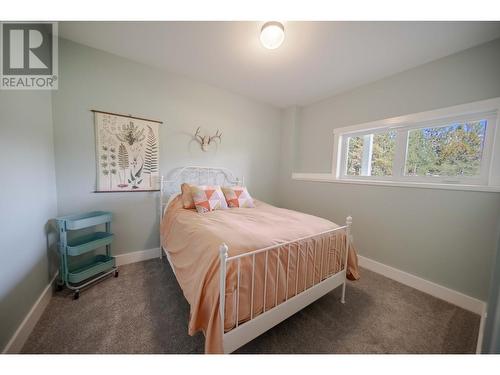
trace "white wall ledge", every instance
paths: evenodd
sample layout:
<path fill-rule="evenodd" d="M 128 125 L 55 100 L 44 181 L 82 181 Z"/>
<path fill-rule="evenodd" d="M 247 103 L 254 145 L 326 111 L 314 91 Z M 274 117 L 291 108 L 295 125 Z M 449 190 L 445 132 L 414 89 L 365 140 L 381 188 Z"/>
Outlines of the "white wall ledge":
<path fill-rule="evenodd" d="M 489 192 L 496 193 L 500 192 L 500 186 L 468 185 L 433 183 L 409 182 L 392 181 L 370 180 L 340 179 L 336 178 L 333 174 L 327 173 L 292 173 L 292 179 L 302 181 L 323 182 L 347 184 L 370 185 L 377 186 L 403 187 L 448 190 L 471 191 L 484 192 Z"/>

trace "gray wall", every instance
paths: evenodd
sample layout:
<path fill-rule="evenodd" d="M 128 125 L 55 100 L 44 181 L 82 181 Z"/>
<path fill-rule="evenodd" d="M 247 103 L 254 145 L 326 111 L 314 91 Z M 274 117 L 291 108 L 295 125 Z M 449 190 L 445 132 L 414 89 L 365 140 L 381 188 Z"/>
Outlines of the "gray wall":
<path fill-rule="evenodd" d="M 353 216 L 355 240 L 359 253 L 373 259 L 483 300 L 487 299 L 491 266 L 495 249 L 500 209 L 500 194 L 426 189 L 292 181 L 289 174 L 285 180 L 280 180 L 280 205 L 304 211 L 340 222 L 349 214 Z M 282 145 L 282 160 L 295 160 L 294 171 L 330 173 L 331 167 L 334 128 L 475 101 L 500 96 L 500 39 L 418 67 L 299 109 L 294 116 L 285 110 L 282 115 L 282 134 L 294 134 L 283 139 L 298 146 Z"/>
<path fill-rule="evenodd" d="M 160 171 L 165 174 L 173 168 L 186 165 L 201 165 L 224 166 L 245 177 L 245 181 L 250 191 L 256 198 L 275 203 L 280 150 L 280 111 L 270 106 L 253 101 L 232 93 L 158 70 L 100 51 L 71 42 L 62 40 L 59 46 L 60 58 L 60 76 L 59 89 L 53 94 L 53 106 L 57 184 L 59 213 L 64 214 L 95 209 L 111 210 L 115 215 L 113 227 L 116 235 L 115 254 L 158 247 L 159 241 L 157 208 L 159 193 L 95 193 L 95 146 L 93 116 L 89 109 L 94 109 L 140 116 L 164 121 L 160 128 Z M 203 154 L 197 143 L 192 141 L 192 135 L 198 126 L 214 133 L 218 127 L 223 133 L 221 146 Z"/>
<path fill-rule="evenodd" d="M 54 249 L 48 249 L 48 240 L 53 244 L 53 237 L 46 234 L 48 220 L 56 215 L 57 209 L 55 179 L 51 101 L 51 92 L 33 91 L 8 91 L 0 90 L 0 160 L 2 160 L 2 182 L 0 186 L 0 206 L 2 214 L 0 221 L 0 351 L 2 351 L 17 328 L 49 282 L 56 269 L 57 262 L 54 262 Z"/>

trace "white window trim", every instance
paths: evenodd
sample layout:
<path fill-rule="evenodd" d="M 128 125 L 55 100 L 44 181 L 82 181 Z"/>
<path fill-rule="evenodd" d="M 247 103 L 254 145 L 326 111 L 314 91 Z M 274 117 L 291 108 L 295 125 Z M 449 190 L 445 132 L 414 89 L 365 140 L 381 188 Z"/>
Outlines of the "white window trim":
<path fill-rule="evenodd" d="M 368 185 L 377 186 L 402 187 L 416 188 L 435 189 L 440 190 L 444 189 L 447 190 L 470 191 L 500 193 L 500 186 L 486 186 L 476 185 L 454 184 L 425 183 L 413 182 L 399 182 L 379 180 L 347 180 L 337 179 L 332 173 L 292 173 L 292 180 L 315 182 L 337 183 L 342 184 Z"/>
<path fill-rule="evenodd" d="M 489 191 L 500 192 L 500 98 L 486 100 L 434 110 L 386 119 L 334 129 L 334 146 L 331 173 L 325 174 L 319 173 L 296 173 L 292 174 L 293 179 L 302 180 L 392 186 L 416 187 L 427 188 L 461 190 Z M 459 117 L 464 120 L 479 114 L 489 120 L 486 133 L 481 168 L 481 176 L 477 177 L 446 178 L 442 177 L 414 177 L 404 176 L 403 170 L 405 161 L 403 152 L 396 150 L 395 157 L 394 170 L 398 169 L 398 173 L 391 177 L 371 176 L 347 176 L 342 174 L 340 169 L 345 163 L 345 156 L 341 154 L 343 142 L 350 136 L 357 134 L 361 135 L 371 132 L 384 131 L 401 128 L 408 130 L 441 125 L 445 125 L 447 119 Z M 407 140 L 398 139 L 395 147 L 406 147 Z M 398 132 L 399 136 L 406 132 Z M 492 121 L 495 115 L 497 121 Z"/>
<path fill-rule="evenodd" d="M 365 130 L 361 131 L 340 133 L 338 146 L 340 150 L 345 150 L 341 153 L 336 175 L 339 179 L 374 180 L 383 180 L 407 182 L 436 183 L 449 183 L 488 186 L 490 159 L 491 161 L 492 144 L 497 116 L 496 112 L 488 111 L 465 116 L 451 116 L 451 117 L 417 123 L 402 124 L 401 126 L 395 127 Z M 408 138 L 407 133 L 412 130 L 433 127 L 437 127 L 449 125 L 452 121 L 456 122 L 479 119 L 480 118 L 488 121 L 488 125 L 486 129 L 485 140 L 481 162 L 481 175 L 477 176 L 450 177 L 404 176 L 405 161 Z M 347 138 L 355 136 L 365 136 L 369 134 L 375 134 L 388 131 L 391 130 L 397 130 L 395 150 L 395 156 L 392 176 L 350 176 L 346 174 L 347 144 Z"/>

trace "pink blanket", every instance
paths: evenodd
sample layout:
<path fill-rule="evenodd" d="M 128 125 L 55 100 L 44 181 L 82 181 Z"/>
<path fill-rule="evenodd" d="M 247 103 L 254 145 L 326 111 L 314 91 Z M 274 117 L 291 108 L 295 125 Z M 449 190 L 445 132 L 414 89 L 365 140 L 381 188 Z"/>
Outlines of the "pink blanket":
<path fill-rule="evenodd" d="M 235 208 L 200 214 L 193 210 L 183 209 L 180 197 L 175 197 L 166 211 L 161 229 L 164 247 L 168 252 L 178 281 L 191 308 L 189 334 L 202 330 L 205 335 L 205 352 L 210 353 L 219 353 L 223 351 L 219 309 L 219 246 L 225 242 L 229 248 L 229 257 L 338 228 L 336 224 L 321 218 L 272 206 L 255 200 L 256 208 Z M 267 310 L 342 269 L 343 265 L 341 255 L 345 245 L 345 231 L 338 231 L 290 245 L 280 247 L 267 255 L 267 274 L 265 271 L 266 257 L 264 252 L 255 257 L 255 269 L 253 301 L 251 301 L 253 257 L 243 257 L 240 263 L 240 294 L 236 294 L 237 272 L 237 261 L 228 262 L 226 285 L 225 332 L 235 326 L 236 319 L 241 323 L 250 318 L 251 312 L 254 317 L 263 311 L 265 293 L 265 305 Z M 352 279 L 359 278 L 355 250 L 350 248 L 348 260 L 348 276 Z M 238 313 L 236 318 L 236 298 L 239 298 Z"/>

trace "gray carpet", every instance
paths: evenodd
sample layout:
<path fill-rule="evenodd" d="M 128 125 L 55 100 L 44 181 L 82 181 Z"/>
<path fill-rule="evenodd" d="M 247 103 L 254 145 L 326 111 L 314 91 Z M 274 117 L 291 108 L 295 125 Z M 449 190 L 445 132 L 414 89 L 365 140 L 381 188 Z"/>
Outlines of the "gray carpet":
<path fill-rule="evenodd" d="M 339 301 L 340 289 L 330 293 L 238 350 L 238 353 L 474 353 L 480 318 L 476 315 L 379 275 L 363 269 L 361 281 L 349 282 L 347 289 L 347 303 L 343 306 Z M 58 292 L 52 300 L 23 348 L 23 353 L 203 353 L 203 339 L 201 332 L 192 338 L 187 333 L 189 308 L 168 264 L 154 259 L 148 261 L 120 267 L 120 278 L 109 278 L 82 292 L 79 300 L 74 301 L 68 291 Z"/>

